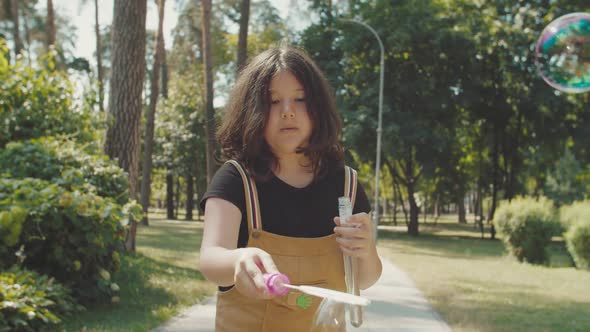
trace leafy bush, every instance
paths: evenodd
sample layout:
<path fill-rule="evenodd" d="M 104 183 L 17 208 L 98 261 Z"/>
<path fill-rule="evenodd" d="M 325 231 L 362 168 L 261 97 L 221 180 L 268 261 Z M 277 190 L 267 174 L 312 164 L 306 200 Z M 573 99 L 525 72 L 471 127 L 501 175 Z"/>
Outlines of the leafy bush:
<path fill-rule="evenodd" d="M 77 305 L 71 296 L 70 291 L 52 278 L 19 268 L 14 267 L 7 271 L 0 273 L 0 331 L 34 331 L 47 330 L 49 325 L 58 325 L 61 321 L 60 316 L 67 315 L 82 310 L 81 306 Z"/>
<path fill-rule="evenodd" d="M 119 253 L 122 248 L 124 229 L 122 225 L 130 213 L 126 210 L 130 207 L 137 211 L 136 202 L 122 207 L 111 199 L 98 196 L 93 193 L 85 193 L 78 191 L 70 191 L 41 179 L 25 179 L 0 179 L 0 211 L 11 211 L 2 215 L 4 219 L 11 218 L 12 223 L 22 222 L 13 216 L 21 216 L 26 210 L 26 217 L 22 224 L 20 232 L 13 230 L 7 238 L 11 241 L 5 243 L 8 253 L 0 257 L 1 266 L 9 266 L 15 263 L 17 250 L 22 247 L 22 252 L 25 257 L 23 266 L 54 277 L 65 285 L 71 287 L 74 295 L 84 303 L 109 299 L 116 293 L 118 286 L 110 279 L 110 274 L 119 268 Z M 13 240 L 18 233 L 18 242 Z"/>
<path fill-rule="evenodd" d="M 572 257 L 577 267 L 583 269 L 590 269 L 590 200 L 576 202 L 571 205 L 562 207 L 560 210 L 560 219 L 562 224 L 567 230 L 564 235 L 568 251 Z"/>
<path fill-rule="evenodd" d="M 18 61 L 13 65 L 9 64 L 5 57 L 0 55 L 0 149 L 11 141 L 17 141 L 58 134 L 66 134 L 76 138 L 76 140 L 87 142 L 95 139 L 95 124 L 89 111 L 73 111 L 73 90 L 70 82 L 64 72 L 46 69 L 42 66 L 30 66 Z M 52 62 L 52 57 L 50 53 L 38 62 L 48 63 L 50 68 Z M 2 45 L 0 45 L 0 54 L 2 50 Z"/>
<path fill-rule="evenodd" d="M 497 227 L 510 253 L 514 255 L 519 261 L 524 261 L 535 264 L 547 263 L 548 259 L 547 248 L 551 241 L 552 236 L 559 232 L 559 225 L 556 211 L 552 202 L 546 198 L 542 197 L 537 199 L 522 197 L 518 197 L 509 202 L 505 201 L 501 203 L 494 217 L 494 223 Z"/>
<path fill-rule="evenodd" d="M 121 168 L 102 154 L 97 148 L 90 144 L 83 148 L 79 147 L 73 141 L 63 138 L 43 137 L 36 139 L 8 143 L 4 150 L 0 150 L 0 170 L 5 178 L 23 178 L 32 177 L 46 180 L 64 187 L 69 190 L 78 190 L 84 192 L 93 192 L 100 196 L 114 198 L 118 204 L 125 204 L 128 200 L 128 184 L 127 177 Z"/>
<path fill-rule="evenodd" d="M 0 211 L 0 245 L 0 257 L 4 257 L 4 259 L 0 259 L 0 269 L 2 269 L 6 266 L 4 261 L 9 254 L 8 248 L 14 246 L 18 243 L 24 221 L 25 221 L 27 214 L 26 210 L 17 206 L 12 206 L 4 211 Z"/>
<path fill-rule="evenodd" d="M 559 209 L 560 215 L 560 222 L 562 226 L 567 231 L 572 225 L 580 220 L 586 220 L 590 221 L 590 200 L 585 200 L 583 201 L 577 201 L 569 205 L 563 206 Z"/>

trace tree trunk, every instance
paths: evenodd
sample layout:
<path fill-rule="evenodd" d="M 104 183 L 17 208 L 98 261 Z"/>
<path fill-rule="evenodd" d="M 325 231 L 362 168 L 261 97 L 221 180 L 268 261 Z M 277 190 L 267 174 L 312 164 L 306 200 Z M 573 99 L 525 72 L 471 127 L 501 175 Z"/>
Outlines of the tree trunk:
<path fill-rule="evenodd" d="M 180 176 L 178 176 L 176 177 L 176 181 L 175 206 L 175 218 L 173 219 L 177 220 L 179 219 L 179 215 L 180 199 Z"/>
<path fill-rule="evenodd" d="M 207 163 L 207 183 L 210 183 L 216 168 L 215 165 L 215 158 L 214 158 L 216 146 L 215 131 L 216 126 L 215 121 L 213 103 L 213 72 L 211 36 L 210 31 L 211 9 L 211 0 L 201 0 L 202 6 L 202 38 L 204 65 L 206 116 L 205 128 L 207 139 L 206 149 Z"/>
<path fill-rule="evenodd" d="M 167 219 L 171 219 L 169 220 L 175 219 L 174 210 L 174 178 L 171 169 L 168 168 L 166 174 L 166 203 L 167 215 Z"/>
<path fill-rule="evenodd" d="M 397 191 L 400 205 L 401 205 L 404 216 L 404 218 L 406 225 L 409 225 L 408 214 L 407 210 L 406 210 L 402 194 L 401 193 L 400 185 L 397 182 L 394 186 Z"/>
<path fill-rule="evenodd" d="M 395 188 L 395 180 L 392 175 L 393 199 L 393 223 L 396 227 L 397 225 L 397 192 Z"/>
<path fill-rule="evenodd" d="M 161 83 L 162 93 L 161 92 L 162 98 L 167 99 L 168 97 L 168 78 L 169 80 L 167 61 L 166 50 L 164 47 L 164 50 L 162 54 L 162 60 L 161 69 L 162 79 Z"/>
<path fill-rule="evenodd" d="M 414 196 L 414 183 L 409 182 L 406 187 L 408 192 L 408 197 L 410 208 L 410 221 L 408 225 L 408 234 L 415 236 L 419 235 L 419 228 L 418 221 L 419 209 L 416 203 Z"/>
<path fill-rule="evenodd" d="M 22 18 L 23 22 L 25 45 L 26 51 L 29 62 L 30 64 L 30 53 L 31 55 L 30 48 L 31 44 L 30 39 L 30 34 L 29 21 L 26 15 L 23 15 Z"/>
<path fill-rule="evenodd" d="M 194 178 L 191 173 L 190 171 L 189 171 L 186 178 L 186 207 L 185 212 L 186 210 L 186 215 L 185 219 L 189 221 L 193 220 L 194 195 Z"/>
<path fill-rule="evenodd" d="M 422 211 L 423 209 L 423 221 L 426 225 L 427 219 L 427 201 L 428 203 L 427 197 L 428 197 L 425 193 L 423 206 Z"/>
<path fill-rule="evenodd" d="M 490 209 L 488 215 L 487 221 L 488 223 L 493 219 L 495 212 L 497 202 L 498 180 L 499 154 L 498 150 L 499 146 L 497 129 L 494 132 L 494 140 L 492 154 L 492 200 Z"/>
<path fill-rule="evenodd" d="M 520 136 L 522 133 L 522 128 L 523 120 L 522 115 L 518 114 L 517 127 L 514 133 L 514 137 L 507 142 L 507 144 L 510 150 L 510 156 L 508 159 L 508 168 L 507 181 L 505 189 L 505 197 L 509 202 L 515 197 L 517 188 L 517 175 L 519 174 L 521 167 L 521 159 L 519 154 Z M 522 105 L 522 107 L 527 107 L 526 105 Z"/>
<path fill-rule="evenodd" d="M 155 55 L 151 85 L 149 104 L 148 110 L 146 114 L 146 124 L 144 142 L 144 150 L 141 189 L 141 202 L 144 214 L 141 224 L 148 225 L 148 211 L 150 203 L 151 184 L 152 158 L 154 142 L 154 137 L 155 115 L 159 92 L 160 74 L 160 68 L 164 51 L 164 44 L 163 27 L 165 0 L 158 0 L 158 6 L 159 20 L 155 46 Z"/>
<path fill-rule="evenodd" d="M 129 188 L 130 198 L 137 200 L 137 187 L 139 163 L 140 121 L 142 110 L 142 89 L 145 75 L 146 11 L 147 4 L 145 0 L 137 0 L 135 1 L 115 1 L 114 8 L 112 31 L 112 73 L 110 81 L 109 108 L 109 126 L 106 134 L 105 153 L 113 159 L 118 161 L 119 166 L 127 172 L 129 180 Z M 131 251 L 135 251 L 135 236 L 137 224 L 134 220 L 130 225 L 129 235 L 126 244 L 126 248 Z"/>
<path fill-rule="evenodd" d="M 433 223 L 436 227 L 437 223 L 437 222 L 440 216 L 440 194 L 438 193 L 436 193 L 434 198 L 433 211 L 432 210 L 433 218 Z"/>
<path fill-rule="evenodd" d="M 197 167 L 194 174 L 195 176 L 195 184 L 196 188 L 195 188 L 197 196 L 197 202 L 200 202 L 201 199 L 204 195 L 206 191 L 207 187 L 207 185 L 205 177 L 203 177 L 202 172 L 201 170 L 201 173 Z M 199 217 L 200 219 L 200 212 L 201 214 L 200 207 L 198 209 Z"/>
<path fill-rule="evenodd" d="M 237 54 L 236 77 L 246 62 L 247 58 L 247 44 L 248 30 L 249 18 L 250 4 L 250 0 L 242 0 L 240 8 L 240 23 L 238 45 L 237 50 Z"/>
<path fill-rule="evenodd" d="M 47 35 L 46 37 L 47 44 L 46 46 L 49 51 L 50 47 L 55 45 L 56 37 L 55 18 L 54 14 L 53 1 L 51 0 L 47 0 L 47 19 L 46 26 L 47 32 L 46 30 Z"/>
<path fill-rule="evenodd" d="M 14 45 L 15 60 L 17 58 L 23 48 L 22 40 L 20 36 L 19 5 L 19 0 L 11 0 L 11 7 L 13 22 Z"/>
<path fill-rule="evenodd" d="M 456 199 L 457 197 L 456 202 L 458 209 L 458 222 L 462 224 L 466 224 L 466 213 L 464 200 L 465 196 L 464 195 L 463 190 L 459 190 Z"/>
<path fill-rule="evenodd" d="M 95 24 L 96 46 L 97 73 L 98 86 L 99 108 L 100 112 L 104 112 L 104 93 L 102 59 L 100 30 L 99 17 L 99 13 L 98 0 L 95 0 Z"/>

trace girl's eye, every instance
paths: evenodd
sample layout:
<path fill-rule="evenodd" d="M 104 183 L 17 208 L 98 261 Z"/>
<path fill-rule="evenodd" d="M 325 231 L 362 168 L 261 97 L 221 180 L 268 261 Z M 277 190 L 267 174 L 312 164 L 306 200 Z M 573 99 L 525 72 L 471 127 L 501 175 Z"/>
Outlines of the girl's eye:
<path fill-rule="evenodd" d="M 305 100 L 305 98 L 303 97 L 299 98 L 294 99 L 298 102 L 304 102 Z"/>
<path fill-rule="evenodd" d="M 271 100 L 271 104 L 278 104 L 279 102 L 279 100 Z"/>

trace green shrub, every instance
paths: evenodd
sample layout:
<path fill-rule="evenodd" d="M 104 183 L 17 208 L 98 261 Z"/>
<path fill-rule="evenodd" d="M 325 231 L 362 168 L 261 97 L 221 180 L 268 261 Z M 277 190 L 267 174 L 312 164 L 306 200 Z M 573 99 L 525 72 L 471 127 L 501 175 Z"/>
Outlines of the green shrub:
<path fill-rule="evenodd" d="M 10 254 L 8 249 L 15 246 L 19 241 L 23 225 L 27 215 L 27 210 L 17 206 L 12 206 L 4 211 L 0 211 L 0 245 L 0 257 L 4 257 L 4 259 L 0 259 L 0 271 L 9 263 L 6 259 Z"/>
<path fill-rule="evenodd" d="M 569 205 L 562 206 L 560 209 L 560 222 L 565 230 L 569 229 L 572 225 L 580 220 L 586 220 L 590 222 L 590 200 L 585 200 L 583 201 L 576 201 Z"/>
<path fill-rule="evenodd" d="M 575 202 L 571 205 L 565 206 L 560 209 L 560 219 L 566 230 L 564 236 L 567 248 L 577 267 L 583 269 L 590 269 L 590 200 Z"/>
<path fill-rule="evenodd" d="M 71 296 L 70 291 L 52 278 L 19 268 L 14 267 L 0 274 L 0 331 L 44 331 L 53 330 L 49 327 L 55 328 L 61 321 L 60 317 L 82 310 L 81 306 L 77 305 Z"/>
<path fill-rule="evenodd" d="M 108 198 L 103 198 L 93 193 L 85 193 L 78 191 L 70 191 L 41 179 L 0 179 L 0 211 L 10 211 L 13 216 L 15 211 L 26 211 L 26 218 L 23 223 L 18 240 L 15 244 L 13 236 L 9 237 L 10 242 L 3 243 L 9 253 L 0 257 L 3 267 L 9 266 L 15 263 L 17 250 L 22 247 L 25 258 L 22 265 L 43 274 L 52 276 L 72 289 L 74 295 L 84 303 L 109 300 L 116 293 L 118 286 L 114 285 L 109 275 L 119 268 L 119 253 L 122 249 L 124 229 L 122 225 L 129 214 L 128 210 L 131 206 L 136 213 L 137 203 L 131 203 L 123 207 Z"/>
<path fill-rule="evenodd" d="M 59 134 L 69 135 L 79 141 L 89 142 L 96 139 L 96 122 L 89 111 L 74 111 L 72 86 L 66 74 L 62 71 L 48 70 L 43 66 L 35 65 L 31 66 L 18 61 L 14 65 L 10 65 L 3 56 L 0 56 L 0 148 L 4 147 L 8 142 Z M 52 55 L 47 55 L 38 62 L 52 64 Z"/>
<path fill-rule="evenodd" d="M 32 177 L 46 180 L 64 187 L 69 190 L 78 190 L 84 192 L 93 192 L 100 196 L 114 198 L 118 204 L 125 204 L 128 200 L 128 180 L 123 170 L 105 156 L 93 145 L 88 145 L 84 148 L 77 146 L 75 142 L 63 138 L 43 137 L 41 138 L 9 143 L 4 149 L 0 151 L 0 170 L 5 178 L 23 178 Z"/>
<path fill-rule="evenodd" d="M 548 262 L 547 248 L 551 241 L 552 236 L 559 232 L 559 225 L 556 210 L 552 202 L 546 198 L 542 197 L 538 199 L 518 197 L 509 202 L 505 201 L 501 203 L 494 215 L 494 222 L 510 253 L 514 255 L 519 261 L 524 261 L 535 264 L 542 264 Z"/>

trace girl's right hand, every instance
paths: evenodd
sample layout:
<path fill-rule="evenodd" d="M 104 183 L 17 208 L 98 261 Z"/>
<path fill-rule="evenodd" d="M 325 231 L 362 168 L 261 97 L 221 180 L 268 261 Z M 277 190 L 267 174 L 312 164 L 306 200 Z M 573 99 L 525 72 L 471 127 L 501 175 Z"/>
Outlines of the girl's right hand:
<path fill-rule="evenodd" d="M 235 265 L 234 271 L 234 284 L 238 291 L 244 295 L 252 298 L 263 299 L 269 299 L 273 297 L 268 291 L 263 276 L 266 273 L 273 273 L 278 272 L 277 268 L 270 254 L 261 249 L 251 247 L 238 249 L 241 253 Z"/>

